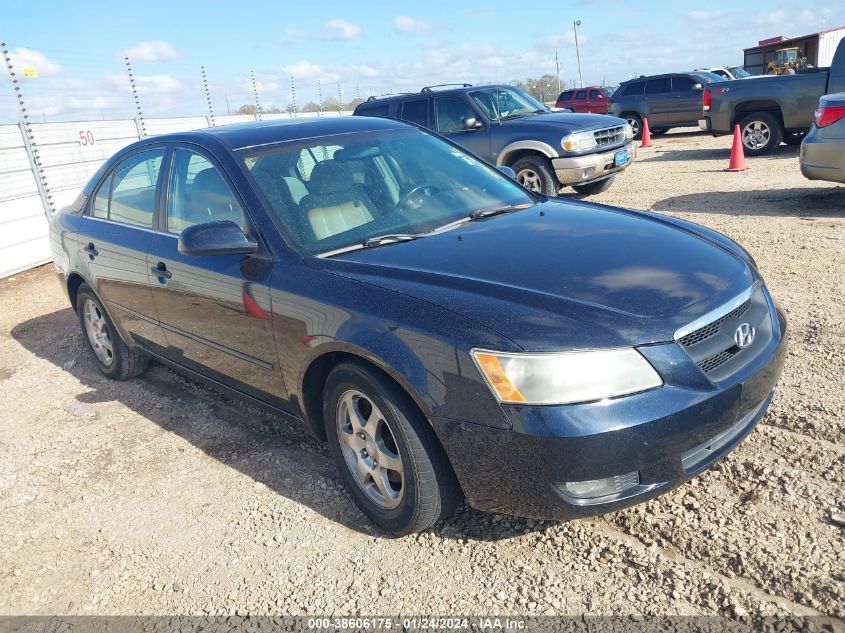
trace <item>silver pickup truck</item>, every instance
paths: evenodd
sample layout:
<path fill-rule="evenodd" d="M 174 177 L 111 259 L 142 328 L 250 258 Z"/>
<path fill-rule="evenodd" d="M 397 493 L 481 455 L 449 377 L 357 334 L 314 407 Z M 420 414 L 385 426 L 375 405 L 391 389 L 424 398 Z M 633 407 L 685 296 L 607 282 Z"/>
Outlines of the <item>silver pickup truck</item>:
<path fill-rule="evenodd" d="M 704 117 L 699 127 L 716 135 L 732 133 L 735 125 L 739 123 L 745 152 L 750 155 L 762 155 L 772 151 L 782 142 L 798 146 L 812 125 L 814 112 L 822 95 L 845 91 L 845 39 L 839 43 L 830 68 L 811 69 L 790 75 L 752 77 L 738 80 L 711 83 L 706 86 L 703 97 Z"/>

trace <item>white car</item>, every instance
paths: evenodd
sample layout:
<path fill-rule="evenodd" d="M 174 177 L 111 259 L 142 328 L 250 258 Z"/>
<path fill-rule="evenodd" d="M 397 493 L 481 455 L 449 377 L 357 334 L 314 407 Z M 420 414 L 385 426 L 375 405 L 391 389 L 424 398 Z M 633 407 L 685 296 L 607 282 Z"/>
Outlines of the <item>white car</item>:
<path fill-rule="evenodd" d="M 703 68 L 699 68 L 695 71 L 704 71 L 716 74 L 726 79 L 732 80 L 745 78 L 751 76 L 742 66 L 725 66 L 727 67 Z"/>

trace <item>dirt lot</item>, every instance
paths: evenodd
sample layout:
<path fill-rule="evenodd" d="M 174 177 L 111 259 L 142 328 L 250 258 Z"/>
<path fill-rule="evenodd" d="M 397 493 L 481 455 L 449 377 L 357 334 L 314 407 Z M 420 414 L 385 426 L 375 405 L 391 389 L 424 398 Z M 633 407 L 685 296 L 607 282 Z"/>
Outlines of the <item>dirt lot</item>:
<path fill-rule="evenodd" d="M 646 505 L 595 519 L 562 524 L 527 521 L 461 508 L 454 518 L 429 533 L 393 540 L 373 531 L 342 489 L 325 448 L 302 431 L 155 366 L 143 379 L 117 384 L 101 378 L 83 346 L 79 328 L 49 266 L 0 281 L 0 614 L 268 614 L 434 614 L 825 614 L 845 626 L 845 530 L 830 519 L 845 508 L 845 187 L 805 181 L 798 170 L 797 149 L 784 146 L 774 156 L 750 160 L 750 171 L 724 174 L 730 141 L 684 132 L 661 137 L 598 201 L 678 215 L 727 233 L 752 251 L 791 324 L 791 345 L 787 368 L 771 410 L 757 430 L 729 458 L 694 481 Z"/>

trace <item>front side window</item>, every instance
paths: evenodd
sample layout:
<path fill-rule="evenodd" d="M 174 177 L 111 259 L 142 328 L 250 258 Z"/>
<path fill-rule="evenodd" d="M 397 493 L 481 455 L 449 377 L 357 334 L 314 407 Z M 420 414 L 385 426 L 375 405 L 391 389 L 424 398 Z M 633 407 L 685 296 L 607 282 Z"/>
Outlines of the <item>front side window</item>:
<path fill-rule="evenodd" d="M 193 225 L 207 222 L 226 220 L 232 221 L 245 228 L 244 215 L 240 204 L 232 192 L 220 171 L 203 155 L 186 149 L 177 149 L 174 153 L 168 192 L 167 213 L 167 231 L 177 235 L 186 228 Z"/>
<path fill-rule="evenodd" d="M 475 118 L 476 114 L 472 107 L 461 97 L 455 96 L 453 97 L 443 97 L 435 100 L 435 112 L 437 131 L 443 133 L 450 133 L 461 132 L 465 130 L 464 123 L 467 119 Z"/>
<path fill-rule="evenodd" d="M 602 92 L 598 90 L 591 90 L 589 94 L 590 99 L 597 99 L 601 98 L 602 94 Z"/>
<path fill-rule="evenodd" d="M 691 78 L 684 76 L 677 76 L 672 78 L 672 92 L 689 92 L 693 90 L 693 86 L 695 82 Z"/>
<path fill-rule="evenodd" d="M 481 209 L 521 208 L 533 205 L 535 200 L 521 188 L 494 168 L 423 130 L 406 128 L 386 131 L 347 134 L 264 148 L 251 148 L 240 153 L 255 185 L 268 203 L 278 223 L 294 246 L 311 255 L 361 246 L 370 238 L 391 234 L 423 235 Z M 319 156 L 325 151 L 330 157 L 315 164 L 308 183 L 298 178 L 297 163 L 303 151 Z M 296 190 L 308 190 L 303 196 L 297 197 Z"/>
<path fill-rule="evenodd" d="M 517 118 L 538 113 L 547 112 L 546 107 L 518 88 L 494 87 L 471 92 L 470 96 L 475 104 L 479 106 L 488 118 L 495 121 Z"/>
<path fill-rule="evenodd" d="M 155 211 L 157 184 L 164 154 L 164 149 L 154 149 L 133 154 L 118 164 L 97 192 L 92 209 L 92 216 L 129 225 L 151 228 Z"/>

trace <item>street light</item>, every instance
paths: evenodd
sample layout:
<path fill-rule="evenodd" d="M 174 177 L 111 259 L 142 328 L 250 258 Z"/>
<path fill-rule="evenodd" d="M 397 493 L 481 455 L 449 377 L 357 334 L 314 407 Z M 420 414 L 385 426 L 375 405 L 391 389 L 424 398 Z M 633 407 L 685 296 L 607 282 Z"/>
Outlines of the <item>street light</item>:
<path fill-rule="evenodd" d="M 576 49 L 577 60 L 578 64 L 579 78 L 579 87 L 583 87 L 583 80 L 581 71 L 580 56 L 577 34 L 577 27 L 581 25 L 581 20 L 573 21 L 573 27 Z"/>

